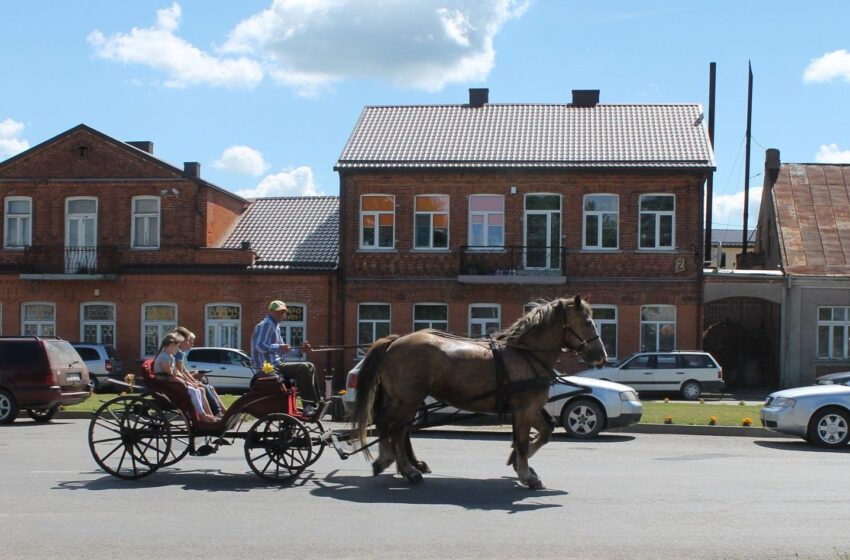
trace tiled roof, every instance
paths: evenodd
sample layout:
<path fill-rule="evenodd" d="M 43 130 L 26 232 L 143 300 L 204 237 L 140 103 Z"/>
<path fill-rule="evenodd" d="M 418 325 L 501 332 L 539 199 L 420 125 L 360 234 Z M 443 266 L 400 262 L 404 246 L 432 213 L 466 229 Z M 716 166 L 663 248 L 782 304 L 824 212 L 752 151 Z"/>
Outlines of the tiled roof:
<path fill-rule="evenodd" d="M 580 107 L 562 104 L 486 104 L 480 107 L 464 105 L 394 106 L 369 106 L 365 108 L 336 165 L 336 169 L 381 168 L 483 168 L 506 167 L 571 168 L 597 167 L 632 168 L 688 168 L 711 169 L 715 167 L 714 157 L 702 120 L 702 108 L 696 104 L 646 105 L 597 105 L 593 107 Z"/>
<path fill-rule="evenodd" d="M 716 244 L 720 243 L 725 247 L 742 247 L 742 229 L 712 229 L 711 231 L 712 239 L 711 237 L 712 244 Z M 755 230 L 749 230 L 748 235 L 748 243 L 754 241 L 755 237 Z"/>
<path fill-rule="evenodd" d="M 771 192 L 784 267 L 787 273 L 817 275 L 850 274 L 850 165 L 804 164 L 782 164 Z"/>
<path fill-rule="evenodd" d="M 250 270 L 322 270 L 333 269 L 338 265 L 339 213 L 339 197 L 322 196 L 318 197 L 296 197 L 262 198 L 254 201 L 222 244 L 222 248 L 239 248 L 243 241 L 249 241 L 253 250 L 257 253 L 257 258 Z"/>

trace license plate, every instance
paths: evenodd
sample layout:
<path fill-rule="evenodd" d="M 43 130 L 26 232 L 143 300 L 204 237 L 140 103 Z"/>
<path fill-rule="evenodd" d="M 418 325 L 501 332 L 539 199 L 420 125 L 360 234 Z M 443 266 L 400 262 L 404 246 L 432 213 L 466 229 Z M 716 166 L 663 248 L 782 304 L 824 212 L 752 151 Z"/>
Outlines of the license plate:
<path fill-rule="evenodd" d="M 66 381 L 71 382 L 77 382 L 81 381 L 81 375 L 77 373 L 66 374 Z"/>

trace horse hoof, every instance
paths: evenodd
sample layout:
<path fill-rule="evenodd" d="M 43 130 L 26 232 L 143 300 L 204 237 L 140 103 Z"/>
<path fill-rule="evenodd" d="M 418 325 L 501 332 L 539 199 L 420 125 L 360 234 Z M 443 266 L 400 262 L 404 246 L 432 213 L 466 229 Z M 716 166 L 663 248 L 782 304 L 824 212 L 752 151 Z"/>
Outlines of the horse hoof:
<path fill-rule="evenodd" d="M 385 467 L 380 466 L 378 462 L 376 461 L 372 463 L 373 476 L 377 476 L 383 472 L 385 468 Z"/>
<path fill-rule="evenodd" d="M 408 481 L 412 484 L 417 484 L 422 483 L 424 479 L 423 478 L 422 473 L 418 471 L 415 471 L 415 472 L 408 475 L 407 476 Z"/>
<path fill-rule="evenodd" d="M 429 474 L 432 472 L 427 464 L 423 461 L 418 461 L 420 462 L 415 463 L 415 466 L 418 471 L 423 474 Z"/>
<path fill-rule="evenodd" d="M 543 484 L 539 479 L 535 477 L 536 478 L 530 479 L 527 483 L 527 487 L 531 490 L 541 490 L 545 488 Z"/>

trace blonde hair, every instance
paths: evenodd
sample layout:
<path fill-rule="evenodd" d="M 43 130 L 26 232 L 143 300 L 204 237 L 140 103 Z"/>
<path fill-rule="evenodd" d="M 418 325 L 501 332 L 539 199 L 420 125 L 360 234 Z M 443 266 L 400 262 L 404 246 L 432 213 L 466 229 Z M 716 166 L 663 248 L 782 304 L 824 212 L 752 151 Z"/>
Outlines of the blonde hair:
<path fill-rule="evenodd" d="M 193 333 L 187 328 L 183 326 L 178 326 L 175 330 L 175 332 L 183 337 L 184 339 L 193 340 L 196 338 L 195 334 Z"/>
<path fill-rule="evenodd" d="M 163 351 L 166 347 L 172 344 L 179 344 L 183 342 L 184 338 L 182 335 L 176 332 L 172 332 L 165 335 L 162 340 L 159 351 Z"/>

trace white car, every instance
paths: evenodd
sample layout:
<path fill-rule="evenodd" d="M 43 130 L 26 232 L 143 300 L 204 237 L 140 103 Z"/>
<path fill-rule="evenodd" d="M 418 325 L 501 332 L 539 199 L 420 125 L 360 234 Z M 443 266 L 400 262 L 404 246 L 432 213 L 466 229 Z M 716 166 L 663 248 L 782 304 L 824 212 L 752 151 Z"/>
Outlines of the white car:
<path fill-rule="evenodd" d="M 186 357 L 186 367 L 191 370 L 209 370 L 207 377 L 210 383 L 220 391 L 232 390 L 247 391 L 250 381 L 254 374 L 251 364 L 251 358 L 239 350 L 221 347 L 194 347 L 189 350 Z"/>
<path fill-rule="evenodd" d="M 697 400 L 704 392 L 720 392 L 724 387 L 723 372 L 716 360 L 709 353 L 701 351 L 671 351 L 669 352 L 643 352 L 634 354 L 609 366 L 581 371 L 576 376 L 608 380 L 624 384 L 642 392 L 678 392 L 685 400 Z"/>
<path fill-rule="evenodd" d="M 627 426 L 639 422 L 642 415 L 642 404 L 636 391 L 627 386 L 608 381 L 558 374 L 549 391 L 550 399 L 544 408 L 553 418 L 558 426 L 562 426 L 569 436 L 580 439 L 591 439 L 597 437 L 600 432 L 611 428 Z M 429 413 L 451 414 L 458 410 L 448 405 L 438 405 L 438 401 L 428 396 L 414 419 L 413 425 L 420 425 L 427 422 Z M 346 392 L 343 398 L 343 406 L 348 417 L 353 412 L 357 390 L 357 379 L 362 361 L 347 373 Z"/>
<path fill-rule="evenodd" d="M 782 390 L 768 395 L 760 414 L 762 425 L 769 430 L 800 437 L 819 447 L 834 448 L 845 447 L 850 441 L 850 387 L 846 383 L 814 385 Z"/>

